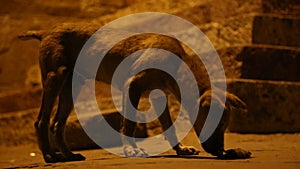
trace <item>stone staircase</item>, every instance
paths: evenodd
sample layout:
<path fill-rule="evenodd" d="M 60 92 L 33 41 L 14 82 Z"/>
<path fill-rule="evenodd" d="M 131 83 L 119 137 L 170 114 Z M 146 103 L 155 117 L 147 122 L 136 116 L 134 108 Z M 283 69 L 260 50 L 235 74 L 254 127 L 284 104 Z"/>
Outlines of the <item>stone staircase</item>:
<path fill-rule="evenodd" d="M 248 112 L 243 114 L 235 113 L 229 127 L 229 131 L 244 133 L 266 133 L 289 132 L 300 132 L 300 97 L 300 31 L 299 2 L 293 1 L 285 1 L 279 2 L 270 0 L 268 5 L 265 4 L 266 12 L 262 14 L 256 14 L 251 16 L 251 29 L 252 35 L 250 44 L 246 44 L 235 45 L 219 49 L 219 54 L 223 62 L 228 81 L 228 90 L 240 96 L 248 105 Z M 231 65 L 237 62 L 240 64 Z"/>
<path fill-rule="evenodd" d="M 299 48 L 295 47 L 280 46 L 260 44 L 249 44 L 251 45 L 235 46 L 219 50 L 219 54 L 222 58 L 228 80 L 228 90 L 236 94 L 248 104 L 248 112 L 242 115 L 237 113 L 235 113 L 229 127 L 230 131 L 245 133 L 265 133 L 288 132 L 299 132 L 300 128 L 299 121 L 300 123 L 299 109 L 300 97 L 299 99 L 300 85 L 299 80 L 300 71 L 299 67 L 300 63 L 300 52 Z"/>

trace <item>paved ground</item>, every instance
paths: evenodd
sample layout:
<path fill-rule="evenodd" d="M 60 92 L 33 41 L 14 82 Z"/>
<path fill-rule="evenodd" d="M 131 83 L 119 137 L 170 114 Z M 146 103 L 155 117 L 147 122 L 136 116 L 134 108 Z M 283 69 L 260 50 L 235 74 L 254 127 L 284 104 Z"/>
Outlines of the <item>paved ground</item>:
<path fill-rule="evenodd" d="M 78 151 L 87 157 L 87 161 L 49 164 L 45 164 L 42 159 L 41 155 L 36 145 L 27 145 L 12 147 L 0 147 L 0 168 L 54 168 L 59 169 L 63 168 L 67 169 L 76 168 L 86 168 L 90 169 L 107 168 L 131 168 L 129 169 L 142 168 L 144 169 L 149 168 L 163 169 L 170 168 L 194 168 L 199 167 L 204 169 L 215 168 L 231 168 L 229 169 L 238 168 L 236 169 L 247 168 L 255 169 L 264 168 L 270 168 L 274 169 L 279 168 L 284 168 L 293 169 L 300 168 L 300 134 L 284 134 L 260 135 L 240 134 L 226 133 L 226 148 L 233 148 L 240 147 L 251 151 L 253 155 L 253 158 L 242 160 L 219 160 L 202 151 L 199 156 L 187 157 L 177 157 L 173 151 L 171 150 L 159 156 L 148 158 L 125 158 L 114 155 L 104 150 L 90 150 Z M 188 144 L 192 144 L 199 148 L 199 145 L 193 135 L 190 135 L 184 142 Z"/>

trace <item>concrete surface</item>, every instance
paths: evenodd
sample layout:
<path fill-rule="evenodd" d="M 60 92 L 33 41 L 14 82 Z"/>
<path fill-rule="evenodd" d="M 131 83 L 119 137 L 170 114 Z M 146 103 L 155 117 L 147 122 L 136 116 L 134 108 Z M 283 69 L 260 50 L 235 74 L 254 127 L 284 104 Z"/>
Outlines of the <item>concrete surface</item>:
<path fill-rule="evenodd" d="M 137 168 L 151 168 L 162 169 L 171 168 L 175 169 L 188 168 L 203 168 L 208 169 L 212 168 L 235 169 L 239 169 L 243 168 L 248 169 L 263 169 L 267 168 L 278 169 L 298 169 L 300 166 L 300 134 L 285 134 L 265 135 L 237 134 L 227 133 L 225 137 L 225 148 L 234 148 L 238 147 L 252 151 L 252 158 L 241 160 L 219 160 L 201 150 L 200 156 L 182 157 L 177 157 L 174 151 L 171 150 L 158 156 L 147 158 L 125 158 L 114 155 L 102 149 L 77 151 L 87 157 L 86 161 L 76 162 L 71 162 L 51 164 L 46 164 L 43 162 L 41 154 L 36 145 L 31 144 L 13 147 L 14 146 L 0 146 L 0 168 L 8 169 L 37 168 L 75 169 L 84 168 L 94 169 L 103 168 L 122 168 L 126 169 Z M 184 141 L 186 144 L 199 146 L 193 135 L 189 135 Z"/>

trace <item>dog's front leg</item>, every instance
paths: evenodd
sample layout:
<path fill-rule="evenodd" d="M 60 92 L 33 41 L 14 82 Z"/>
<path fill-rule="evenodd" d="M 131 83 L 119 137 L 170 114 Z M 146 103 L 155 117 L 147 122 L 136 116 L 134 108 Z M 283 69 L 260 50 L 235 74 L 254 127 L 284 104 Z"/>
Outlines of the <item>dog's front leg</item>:
<path fill-rule="evenodd" d="M 245 103 L 236 96 L 230 93 L 225 93 L 226 95 L 227 102 L 225 105 L 220 99 L 224 93 L 221 91 L 217 91 L 217 95 L 213 96 L 212 91 L 208 90 L 199 99 L 200 103 L 200 107 L 198 115 L 195 123 L 194 128 L 198 137 L 199 137 L 202 129 L 207 118 L 209 112 L 212 107 L 214 111 L 215 110 L 223 111 L 222 117 L 218 123 L 217 127 L 209 137 L 208 139 L 201 143 L 205 151 L 219 158 L 226 159 L 239 159 L 248 158 L 251 156 L 251 152 L 239 148 L 226 150 L 224 148 L 224 134 L 227 127 L 229 125 L 231 113 L 233 113 L 232 106 L 237 110 L 241 111 L 245 111 L 246 106 Z"/>
<path fill-rule="evenodd" d="M 159 119 L 160 122 L 166 138 L 175 151 L 176 151 L 177 155 L 195 155 L 199 154 L 200 151 L 196 148 L 192 146 L 186 146 L 179 142 L 177 137 L 176 135 L 176 131 L 172 122 L 168 106 L 166 106 L 164 112 L 160 115 L 155 106 L 161 104 L 165 99 L 161 97 L 159 98 L 155 98 L 150 101 L 153 103 L 156 113 L 158 113 Z M 168 100 L 169 102 L 169 97 Z"/>

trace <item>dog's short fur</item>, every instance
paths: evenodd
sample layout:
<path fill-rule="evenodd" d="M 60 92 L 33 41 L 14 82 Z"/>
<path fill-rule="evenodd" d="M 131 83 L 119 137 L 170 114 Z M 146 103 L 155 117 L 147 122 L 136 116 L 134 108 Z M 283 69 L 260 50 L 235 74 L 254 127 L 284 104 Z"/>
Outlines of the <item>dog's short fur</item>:
<path fill-rule="evenodd" d="M 49 31 L 29 31 L 19 36 L 19 38 L 24 39 L 36 38 L 41 41 L 39 58 L 42 77 L 43 91 L 42 102 L 38 118 L 35 124 L 39 146 L 46 162 L 72 161 L 83 160 L 86 158 L 79 154 L 73 154 L 65 143 L 64 132 L 66 121 L 73 108 L 72 93 L 72 76 L 82 75 L 86 78 L 90 77 L 81 72 L 73 73 L 74 65 L 81 49 L 88 39 L 100 26 L 96 25 L 80 23 L 74 24 L 62 24 Z M 245 105 L 239 98 L 232 94 L 226 93 L 227 102 L 224 104 L 218 101 L 211 101 L 212 95 L 210 83 L 206 73 L 196 65 L 192 57 L 186 54 L 180 42 L 173 38 L 166 36 L 148 33 L 150 34 L 136 35 L 121 41 L 112 48 L 107 54 L 101 64 L 96 79 L 107 83 L 111 83 L 111 79 L 116 67 L 121 63 L 123 59 L 132 53 L 139 50 L 149 48 L 160 48 L 171 52 L 184 60 L 191 69 L 194 74 L 197 81 L 201 97 L 199 98 L 200 104 L 199 114 L 194 125 L 194 129 L 199 136 L 207 115 L 210 105 L 215 104 L 225 108 L 224 114 L 218 127 L 209 139 L 202 144 L 205 150 L 215 156 L 222 158 L 245 158 L 250 157 L 250 152 L 239 149 L 224 150 L 224 132 L 228 124 L 231 112 L 234 107 L 238 110 L 244 109 Z M 134 112 L 126 112 L 126 106 L 127 102 L 131 102 L 136 108 L 142 95 L 146 91 L 158 88 L 169 94 L 174 94 L 179 101 L 180 94 L 177 88 L 172 85 L 172 79 L 165 74 L 157 70 L 146 70 L 132 77 L 126 82 L 130 100 L 124 98 L 123 113 L 136 113 Z M 137 147 L 133 139 L 123 139 L 124 147 L 124 152 L 126 156 L 143 157 L 148 155 L 144 150 Z M 200 153 L 197 149 L 193 147 L 183 145 L 180 143 L 172 148 L 180 155 L 194 155 Z M 121 132 L 125 135 L 133 137 L 136 123 L 124 118 L 123 125 Z M 164 130 L 168 129 L 172 124 L 168 108 L 167 107 L 159 119 Z M 49 127 L 54 136 L 55 143 L 61 153 L 56 152 L 49 144 Z M 57 96 L 58 98 L 58 108 L 56 113 L 52 122 L 50 122 L 50 118 Z M 170 134 L 165 137 L 171 142 L 178 142 L 174 129 Z M 226 92 L 220 90 L 217 92 L 221 95 Z M 139 67 L 139 62 L 134 65 Z M 153 101 L 159 101 L 159 99 Z"/>

